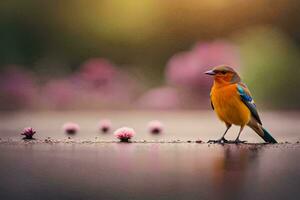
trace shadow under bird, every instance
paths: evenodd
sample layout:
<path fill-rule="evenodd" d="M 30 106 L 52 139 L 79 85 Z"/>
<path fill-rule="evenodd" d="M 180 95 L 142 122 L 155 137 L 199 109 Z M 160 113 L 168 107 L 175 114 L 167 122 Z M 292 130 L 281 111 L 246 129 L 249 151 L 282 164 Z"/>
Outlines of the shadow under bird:
<path fill-rule="evenodd" d="M 226 134 L 233 124 L 234 125 L 241 126 L 237 137 L 234 143 L 241 143 L 246 142 L 239 139 L 241 133 L 246 125 L 253 129 L 265 142 L 270 143 L 277 143 L 277 142 L 266 129 L 264 129 L 255 104 L 253 100 L 250 92 L 246 85 L 242 82 L 240 77 L 236 71 L 232 68 L 228 66 L 223 65 L 215 67 L 211 70 L 204 73 L 210 75 L 214 77 L 214 82 L 211 91 L 210 95 L 211 101 L 211 105 L 213 109 L 216 113 L 220 120 L 226 124 L 226 130 L 220 139 L 216 140 L 211 140 L 208 142 L 219 143 L 225 143 L 230 142 L 224 138 Z"/>

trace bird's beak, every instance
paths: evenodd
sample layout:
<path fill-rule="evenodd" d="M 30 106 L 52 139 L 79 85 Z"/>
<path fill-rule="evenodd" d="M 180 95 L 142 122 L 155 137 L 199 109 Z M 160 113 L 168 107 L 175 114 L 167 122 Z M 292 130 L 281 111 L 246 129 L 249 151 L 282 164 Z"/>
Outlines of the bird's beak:
<path fill-rule="evenodd" d="M 205 74 L 213 76 L 213 75 L 217 75 L 216 74 L 213 70 L 208 70 L 210 71 L 206 71 Z"/>

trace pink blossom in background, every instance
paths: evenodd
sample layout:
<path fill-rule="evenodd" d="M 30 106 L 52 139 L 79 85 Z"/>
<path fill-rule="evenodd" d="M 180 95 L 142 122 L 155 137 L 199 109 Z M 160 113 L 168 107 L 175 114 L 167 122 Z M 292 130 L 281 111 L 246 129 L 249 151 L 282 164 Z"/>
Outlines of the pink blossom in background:
<path fill-rule="evenodd" d="M 82 105 L 88 106 L 89 105 L 108 107 L 128 107 L 132 101 L 136 94 L 138 89 L 138 85 L 133 78 L 126 73 L 117 68 L 117 67 L 107 60 L 102 58 L 92 58 L 87 61 L 82 65 L 80 70 L 72 79 L 78 88 L 81 94 L 78 100 L 80 100 Z"/>
<path fill-rule="evenodd" d="M 102 133 L 106 133 L 110 131 L 112 127 L 112 122 L 110 120 L 106 119 L 102 120 L 99 122 L 99 129 Z"/>
<path fill-rule="evenodd" d="M 129 141 L 135 134 L 135 133 L 134 129 L 127 127 L 123 127 L 118 129 L 114 132 L 114 135 L 122 142 L 129 142 Z"/>
<path fill-rule="evenodd" d="M 113 64 L 109 61 L 105 59 L 101 58 L 92 58 L 83 63 L 80 70 L 80 74 L 83 80 L 88 81 L 88 82 L 93 84 L 94 87 L 101 87 L 106 85 L 112 82 L 117 74 L 117 70 Z"/>
<path fill-rule="evenodd" d="M 24 128 L 21 134 L 22 135 L 26 136 L 23 138 L 25 139 L 33 139 L 33 135 L 37 132 L 31 127 L 26 127 L 28 128 Z"/>
<path fill-rule="evenodd" d="M 35 84 L 35 80 L 31 74 L 21 69 L 16 66 L 9 66 L 9 68 L 3 72 L 0 76 L 0 109 L 16 109 L 32 107 L 36 101 L 38 88 Z"/>
<path fill-rule="evenodd" d="M 149 122 L 147 127 L 148 127 L 149 132 L 153 134 L 158 134 L 162 133 L 164 128 L 163 124 L 159 121 L 158 120 L 154 120 Z"/>
<path fill-rule="evenodd" d="M 166 73 L 166 79 L 170 84 L 191 89 L 207 90 L 211 84 L 211 82 L 203 73 L 207 70 L 214 66 L 218 65 L 225 64 L 235 67 L 239 67 L 240 59 L 239 54 L 237 48 L 232 44 L 228 42 L 224 41 L 216 41 L 212 42 L 197 43 L 190 51 L 183 52 L 176 54 L 171 58 L 167 64 Z"/>
<path fill-rule="evenodd" d="M 92 58 L 83 63 L 79 70 L 68 76 L 55 80 L 50 80 L 41 88 L 41 96 L 43 107 L 54 109 L 91 109 L 108 108 L 129 107 L 135 96 L 138 84 L 126 73 L 117 68 L 107 60 L 102 58 Z"/>
<path fill-rule="evenodd" d="M 208 108 L 209 103 L 207 100 L 212 82 L 210 78 L 204 75 L 204 72 L 213 67 L 218 65 L 225 64 L 229 65 L 233 67 L 238 67 L 240 62 L 240 58 L 239 53 L 237 47 L 230 43 L 225 41 L 218 40 L 218 41 L 198 43 L 189 51 L 181 52 L 175 55 L 168 61 L 166 69 L 166 79 L 169 84 L 177 88 L 180 88 L 180 94 L 182 101 L 182 107 L 187 108 Z"/>
<path fill-rule="evenodd" d="M 80 126 L 77 124 L 72 122 L 68 122 L 64 124 L 62 128 L 63 128 L 64 132 L 70 135 L 74 135 L 75 134 L 80 130 Z"/>
<path fill-rule="evenodd" d="M 60 109 L 71 108 L 74 103 L 77 99 L 77 92 L 79 92 L 70 81 L 66 78 L 67 79 L 55 80 L 51 80 L 45 84 L 43 88 L 42 87 L 41 96 L 42 100 L 46 107 Z"/>
<path fill-rule="evenodd" d="M 93 58 L 88 60 L 81 66 L 79 70 L 74 72 L 67 76 L 49 79 L 50 77 L 39 75 L 34 76 L 16 66 L 12 66 L 1 74 L 0 75 L 0 109 L 42 108 L 43 109 L 88 109 L 111 108 L 129 108 L 136 97 L 139 91 L 140 84 L 137 83 L 134 78 L 127 73 L 121 70 L 107 60 L 102 58 Z"/>
<path fill-rule="evenodd" d="M 118 69 L 109 61 L 103 58 L 91 58 L 86 61 L 81 65 L 79 70 L 71 77 L 72 81 L 80 90 L 85 95 L 83 96 L 89 95 L 88 99 L 93 99 L 94 97 L 98 98 L 97 94 L 101 95 L 103 100 L 109 97 L 114 90 L 112 85 L 116 84 L 114 82 L 118 80 Z"/>
<path fill-rule="evenodd" d="M 161 109 L 175 109 L 180 108 L 181 104 L 180 98 L 178 92 L 175 88 L 169 87 L 165 86 L 167 87 L 161 87 L 152 89 L 148 91 L 144 94 L 138 99 L 138 105 L 142 108 Z"/>

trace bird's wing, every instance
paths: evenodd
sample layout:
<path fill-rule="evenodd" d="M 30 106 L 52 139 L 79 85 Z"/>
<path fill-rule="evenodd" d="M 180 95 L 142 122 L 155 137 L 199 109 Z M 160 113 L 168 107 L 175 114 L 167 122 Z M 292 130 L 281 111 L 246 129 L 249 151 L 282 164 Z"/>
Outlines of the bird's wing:
<path fill-rule="evenodd" d="M 212 100 L 211 99 L 211 95 L 210 97 L 210 101 L 212 109 L 214 110 L 214 106 Z"/>
<path fill-rule="evenodd" d="M 257 111 L 256 106 L 253 99 L 252 100 L 251 94 L 249 90 L 245 84 L 243 83 L 238 83 L 237 86 L 238 94 L 240 95 L 241 99 L 246 106 L 247 106 L 250 111 L 252 115 L 257 121 L 258 123 L 262 125 L 262 123 L 260 119 L 259 115 Z"/>

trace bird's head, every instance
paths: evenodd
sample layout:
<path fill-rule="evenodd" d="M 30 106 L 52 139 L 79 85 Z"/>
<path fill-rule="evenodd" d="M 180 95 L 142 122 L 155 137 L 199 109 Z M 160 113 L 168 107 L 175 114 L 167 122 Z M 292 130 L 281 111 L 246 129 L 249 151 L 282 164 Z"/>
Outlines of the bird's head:
<path fill-rule="evenodd" d="M 228 66 L 224 65 L 220 65 L 215 67 L 211 70 L 205 72 L 205 74 L 213 76 L 215 81 L 222 84 L 226 84 L 237 83 L 241 81 L 240 77 L 236 71 L 232 68 Z"/>

